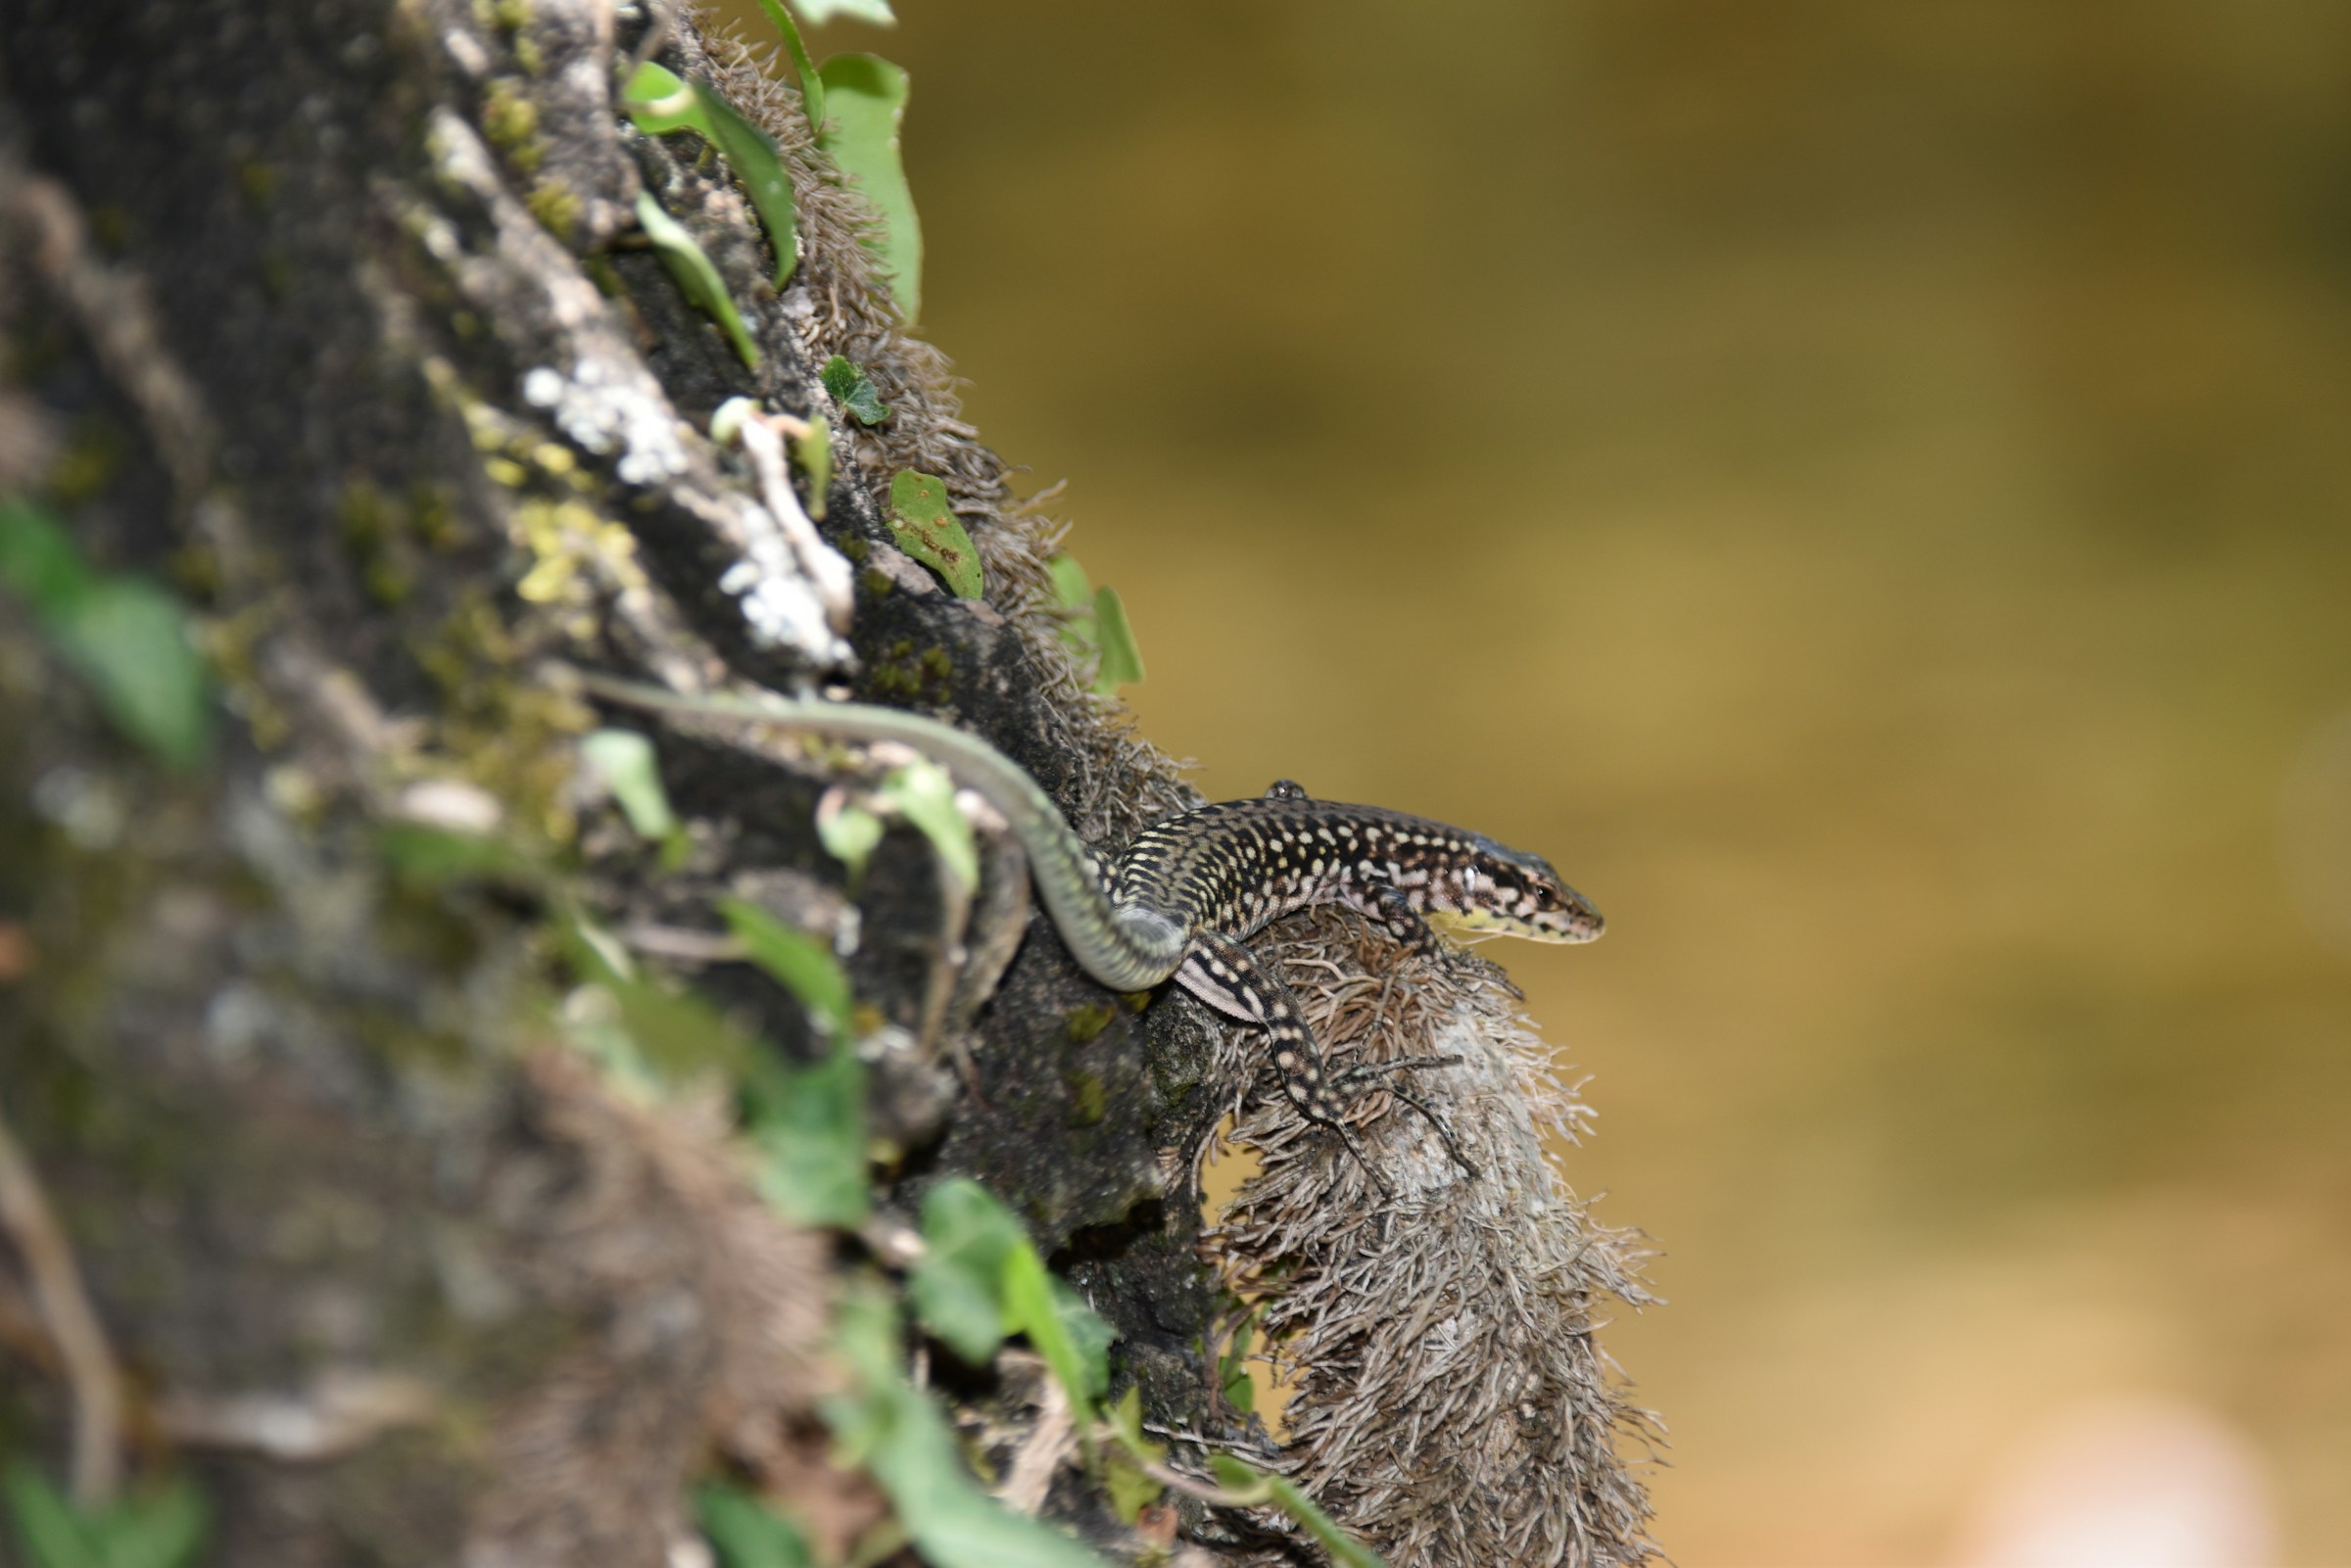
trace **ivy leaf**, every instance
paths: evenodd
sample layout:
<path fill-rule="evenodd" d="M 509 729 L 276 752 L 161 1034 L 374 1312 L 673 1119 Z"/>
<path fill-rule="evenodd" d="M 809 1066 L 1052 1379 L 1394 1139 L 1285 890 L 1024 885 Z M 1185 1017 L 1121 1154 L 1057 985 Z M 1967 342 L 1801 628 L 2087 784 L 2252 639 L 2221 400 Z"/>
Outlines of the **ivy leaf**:
<path fill-rule="evenodd" d="M 1101 1558 L 1047 1524 L 1009 1511 L 980 1490 L 960 1460 L 954 1438 L 935 1404 L 908 1385 L 898 1366 L 898 1325 L 887 1301 L 871 1292 L 850 1295 L 838 1311 L 836 1349 L 855 1380 L 855 1393 L 828 1397 L 821 1408 L 850 1462 L 864 1466 L 881 1486 L 925 1561 L 936 1568 L 1106 1568 Z"/>
<path fill-rule="evenodd" d="M 640 192 L 636 211 L 642 228 L 688 301 L 717 322 L 747 368 L 757 369 L 761 357 L 716 268 L 687 229 L 661 208 L 649 192 Z"/>
<path fill-rule="evenodd" d="M 906 469 L 892 475 L 889 524 L 900 548 L 937 573 L 958 597 L 981 598 L 984 587 L 978 554 L 967 532 L 951 510 L 943 482 L 929 475 Z"/>
<path fill-rule="evenodd" d="M 660 65 L 648 62 L 638 68 L 624 91 L 623 101 L 638 128 L 656 135 L 692 128 L 718 149 L 743 183 L 772 246 L 776 261 L 773 282 L 780 290 L 795 269 L 799 256 L 793 192 L 773 140 L 704 81 L 686 82 Z"/>
<path fill-rule="evenodd" d="M 841 407 L 870 428 L 890 416 L 891 408 L 882 402 L 878 390 L 864 369 L 844 356 L 836 355 L 822 367 L 821 378 L 828 392 Z"/>
<path fill-rule="evenodd" d="M 797 1528 L 755 1497 L 733 1486 L 707 1482 L 695 1490 L 694 1498 L 698 1522 L 722 1568 L 815 1568 L 815 1556 Z"/>
<path fill-rule="evenodd" d="M 871 54 L 844 54 L 828 59 L 820 70 L 830 120 L 818 137 L 819 145 L 856 185 L 882 220 L 873 248 L 905 322 L 918 319 L 923 250 L 919 223 L 902 163 L 899 129 L 909 88 L 905 71 Z"/>
<path fill-rule="evenodd" d="M 917 1317 L 926 1330 L 974 1367 L 985 1366 L 1009 1332 L 1003 1308 L 1003 1283 L 1006 1259 L 1030 1245 L 1024 1228 L 1008 1209 L 976 1182 L 961 1177 L 936 1185 L 923 1199 L 921 1219 L 926 1251 L 909 1277 L 909 1297 Z"/>

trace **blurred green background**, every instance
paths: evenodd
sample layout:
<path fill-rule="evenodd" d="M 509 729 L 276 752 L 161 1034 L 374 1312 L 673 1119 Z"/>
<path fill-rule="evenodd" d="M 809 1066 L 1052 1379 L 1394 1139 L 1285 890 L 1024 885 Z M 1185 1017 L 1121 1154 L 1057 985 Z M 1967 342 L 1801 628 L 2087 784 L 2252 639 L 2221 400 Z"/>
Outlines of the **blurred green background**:
<path fill-rule="evenodd" d="M 1151 674 L 1133 704 L 1212 797 L 1258 793 L 1274 777 L 1467 825 L 1551 856 L 1611 918 L 1594 949 L 1496 948 L 1602 1115 L 1565 1168 L 1604 1218 L 1650 1232 L 1666 1306 L 1613 1326 L 1606 1340 L 1672 1428 L 1672 1467 L 1654 1474 L 1659 1538 L 1684 1565 L 1961 1562 L 2019 1443 L 2085 1398 L 2161 1395 L 2247 1446 L 2279 1531 L 2264 1561 L 2351 1563 L 2351 10 L 2316 0 L 1962 5 L 1700 0 L 1292 0 L 1150 6 L 1082 0 L 902 0 L 894 32 L 833 24 L 817 50 L 875 49 L 913 72 L 906 155 L 928 240 L 926 329 L 967 374 L 973 421 L 1038 484 L 1067 476 L 1074 551 L 1126 595 Z"/>

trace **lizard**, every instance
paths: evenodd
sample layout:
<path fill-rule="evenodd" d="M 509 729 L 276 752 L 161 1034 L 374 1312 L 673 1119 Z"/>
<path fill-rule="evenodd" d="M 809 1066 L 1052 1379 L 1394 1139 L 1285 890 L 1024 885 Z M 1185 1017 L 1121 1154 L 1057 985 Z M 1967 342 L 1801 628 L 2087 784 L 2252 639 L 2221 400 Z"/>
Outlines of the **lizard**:
<path fill-rule="evenodd" d="M 1457 1059 L 1419 1056 L 1331 1074 L 1294 993 L 1248 946 L 1246 939 L 1288 913 L 1315 905 L 1345 904 L 1415 951 L 1433 954 L 1443 947 L 1426 917 L 1442 914 L 1454 927 L 1555 943 L 1590 942 L 1604 931 L 1602 914 L 1545 860 L 1459 828 L 1383 808 L 1320 800 L 1290 780 L 1278 781 L 1261 797 L 1206 805 L 1149 824 L 1106 868 L 1068 825 L 1055 802 L 1020 766 L 982 739 L 936 720 L 890 708 L 819 699 L 690 695 L 580 672 L 579 681 L 592 693 L 628 706 L 705 717 L 736 718 L 842 740 L 903 743 L 937 763 L 1000 813 L 1027 854 L 1033 885 L 1065 946 L 1082 970 L 1112 990 L 1139 993 L 1172 980 L 1215 1010 L 1263 1031 L 1289 1101 L 1306 1119 L 1330 1128 L 1384 1190 L 1343 1112 L 1343 1101 L 1373 1079 Z M 1429 1119 L 1457 1163 L 1474 1176 L 1441 1117 L 1391 1083 L 1390 1090 Z"/>

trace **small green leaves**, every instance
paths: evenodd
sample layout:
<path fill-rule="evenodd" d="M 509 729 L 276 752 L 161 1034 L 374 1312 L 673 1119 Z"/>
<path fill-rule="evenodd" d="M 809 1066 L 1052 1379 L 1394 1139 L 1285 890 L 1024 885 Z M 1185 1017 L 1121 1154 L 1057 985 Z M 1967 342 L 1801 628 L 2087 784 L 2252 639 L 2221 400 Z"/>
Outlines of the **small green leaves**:
<path fill-rule="evenodd" d="M 11 1463 L 0 1483 L 26 1568 L 181 1568 L 195 1559 L 209 1526 L 209 1508 L 201 1493 L 184 1476 L 165 1487 L 87 1511 L 78 1510 L 28 1461 Z"/>
<path fill-rule="evenodd" d="M 641 226 L 688 301 L 717 321 L 747 368 L 757 369 L 761 356 L 715 267 L 686 228 L 663 211 L 649 192 L 640 192 L 636 209 Z"/>
<path fill-rule="evenodd" d="M 672 867 L 683 862 L 691 845 L 669 803 L 659 776 L 657 755 L 650 740 L 640 732 L 604 728 L 586 736 L 580 743 L 583 761 L 603 781 L 639 836 L 663 845 L 664 860 Z"/>
<path fill-rule="evenodd" d="M 83 676 L 116 728 L 171 769 L 186 771 L 200 766 L 209 754 L 212 718 L 207 671 L 190 639 L 187 617 L 173 596 L 142 577 L 93 572 L 84 564 L 69 533 L 46 509 L 23 499 L 0 499 L 0 578 L 24 597 L 62 658 Z"/>
<path fill-rule="evenodd" d="M 952 512 L 943 482 L 927 474 L 905 469 L 892 475 L 889 524 L 900 548 L 937 573 L 957 596 L 979 599 L 984 591 L 978 553 L 966 530 Z"/>
<path fill-rule="evenodd" d="M 1285 1478 L 1264 1474 L 1228 1454 L 1211 1453 L 1209 1462 L 1221 1488 L 1240 1496 L 1245 1504 L 1268 1504 L 1280 1508 L 1311 1534 L 1343 1568 L 1386 1568 L 1382 1557 L 1346 1534 L 1307 1495 Z"/>
<path fill-rule="evenodd" d="M 847 870 L 852 889 L 861 882 L 865 867 L 884 834 L 883 820 L 864 807 L 830 796 L 820 805 L 815 821 L 817 834 L 826 851 L 841 862 Z"/>
<path fill-rule="evenodd" d="M 1121 685 L 1139 683 L 1145 677 L 1142 663 L 1121 597 L 1108 586 L 1095 591 L 1082 567 L 1074 557 L 1064 554 L 1053 557 L 1048 565 L 1061 606 L 1075 612 L 1062 624 L 1063 641 L 1074 649 L 1098 655 L 1094 691 L 1107 694 Z"/>
<path fill-rule="evenodd" d="M 855 1381 L 856 1391 L 825 1400 L 823 1413 L 842 1448 L 844 1462 L 863 1465 L 882 1487 L 924 1559 L 937 1568 L 1104 1568 L 1103 1560 L 1046 1524 L 1006 1510 L 979 1489 L 959 1459 L 953 1436 L 936 1408 L 906 1382 L 898 1367 L 898 1325 L 888 1304 L 872 1293 L 853 1294 L 840 1307 L 837 1350 Z"/>
<path fill-rule="evenodd" d="M 694 1497 L 697 1520 L 722 1568 L 815 1568 L 815 1556 L 798 1530 L 752 1495 L 722 1483 L 708 1483 L 696 1488 Z"/>
<path fill-rule="evenodd" d="M 895 809 L 930 839 L 938 858 L 966 894 L 978 886 L 978 861 L 976 840 L 970 824 L 954 801 L 954 782 L 942 767 L 926 761 L 916 761 L 892 772 L 876 794 L 877 802 Z"/>
<path fill-rule="evenodd" d="M 927 1251 L 910 1280 L 910 1298 L 925 1328 L 971 1364 L 984 1365 L 1008 1334 L 1025 1334 L 1063 1385 L 1074 1410 L 1088 1411 L 1108 1389 L 1107 1354 L 1114 1332 L 1075 1292 L 1048 1271 L 1017 1217 L 979 1184 L 958 1178 L 940 1184 L 924 1197 L 922 1225 Z"/>
<path fill-rule="evenodd" d="M 863 368 L 841 356 L 835 355 L 822 367 L 821 378 L 828 392 L 841 407 L 870 428 L 890 416 L 891 408 L 882 402 L 878 390 Z"/>
<path fill-rule="evenodd" d="M 873 248 L 903 318 L 910 324 L 919 317 L 922 238 L 900 153 L 899 130 L 908 89 L 906 71 L 887 61 L 865 54 L 843 54 L 825 61 L 820 71 L 830 122 L 819 134 L 819 145 L 856 184 L 883 223 Z"/>
<path fill-rule="evenodd" d="M 852 1001 L 851 989 L 831 951 L 806 933 L 783 924 L 765 910 L 742 898 L 730 896 L 719 899 L 718 910 L 753 963 L 792 993 L 824 1033 L 838 1043 L 848 1038 Z"/>
<path fill-rule="evenodd" d="M 767 233 L 776 258 L 773 282 L 781 289 L 797 265 L 798 248 L 793 191 L 772 139 L 705 82 L 687 82 L 657 64 L 648 62 L 638 68 L 624 91 L 623 101 L 638 128 L 656 135 L 692 128 L 718 149 L 741 179 Z"/>

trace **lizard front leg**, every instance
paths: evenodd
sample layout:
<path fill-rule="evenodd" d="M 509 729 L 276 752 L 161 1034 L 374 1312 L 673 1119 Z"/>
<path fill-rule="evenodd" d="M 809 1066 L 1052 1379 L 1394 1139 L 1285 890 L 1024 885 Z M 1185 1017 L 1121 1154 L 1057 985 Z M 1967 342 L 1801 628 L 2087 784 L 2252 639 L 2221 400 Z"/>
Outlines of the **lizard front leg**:
<path fill-rule="evenodd" d="M 1452 1058 L 1415 1058 L 1330 1075 L 1295 996 L 1278 976 L 1264 967 L 1244 944 L 1212 930 L 1202 930 L 1176 977 L 1178 984 L 1221 1012 L 1268 1032 L 1274 1067 L 1282 1075 L 1284 1089 L 1301 1116 L 1333 1129 L 1384 1197 L 1393 1195 L 1341 1112 L 1343 1102 L 1362 1086 L 1401 1069 L 1451 1064 Z M 1390 1090 L 1432 1121 L 1446 1146 L 1472 1176 L 1475 1172 L 1455 1147 L 1449 1130 L 1430 1109 L 1389 1084 Z"/>

